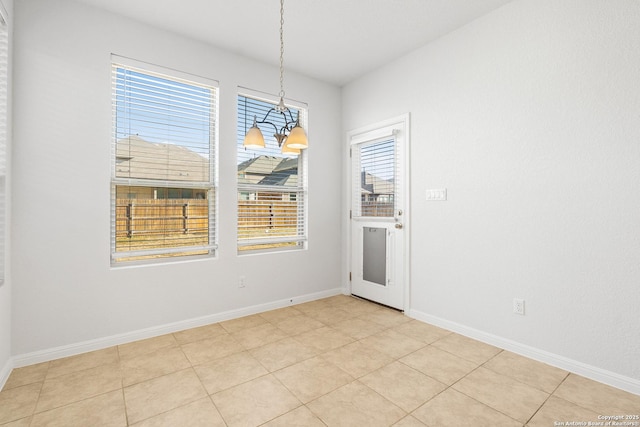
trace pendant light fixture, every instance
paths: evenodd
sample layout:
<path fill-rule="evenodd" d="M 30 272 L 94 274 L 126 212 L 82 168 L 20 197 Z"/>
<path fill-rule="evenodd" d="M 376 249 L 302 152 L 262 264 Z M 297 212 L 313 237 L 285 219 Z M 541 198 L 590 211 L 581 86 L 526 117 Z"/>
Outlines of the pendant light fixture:
<path fill-rule="evenodd" d="M 260 124 L 272 126 L 274 129 L 274 136 L 283 153 L 294 154 L 299 154 L 299 150 L 308 148 L 308 140 L 305 132 L 299 123 L 299 113 L 293 119 L 293 114 L 285 104 L 284 99 L 285 94 L 283 82 L 284 82 L 284 69 L 283 65 L 284 43 L 283 33 L 284 17 L 284 0 L 280 0 L 280 82 L 279 103 L 268 111 L 262 120 L 258 121 L 255 115 L 253 124 L 245 136 L 243 146 L 247 148 L 265 148 L 265 142 L 262 132 L 258 126 Z M 268 120 L 270 113 L 281 114 L 284 120 L 284 125 L 280 127 Z"/>

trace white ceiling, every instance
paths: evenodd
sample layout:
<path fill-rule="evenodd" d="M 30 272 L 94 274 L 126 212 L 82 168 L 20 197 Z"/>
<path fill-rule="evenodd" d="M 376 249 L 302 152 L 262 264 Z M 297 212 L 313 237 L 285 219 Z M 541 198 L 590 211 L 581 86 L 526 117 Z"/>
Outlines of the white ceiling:
<path fill-rule="evenodd" d="M 285 22 L 284 26 L 285 48 L 284 60 L 286 68 L 338 85 L 343 85 L 369 71 L 377 68 L 507 3 L 512 0 L 287 0 L 285 4 Z M 83 3 L 95 6 L 128 17 L 275 65 L 279 64 L 279 0 L 77 0 Z"/>

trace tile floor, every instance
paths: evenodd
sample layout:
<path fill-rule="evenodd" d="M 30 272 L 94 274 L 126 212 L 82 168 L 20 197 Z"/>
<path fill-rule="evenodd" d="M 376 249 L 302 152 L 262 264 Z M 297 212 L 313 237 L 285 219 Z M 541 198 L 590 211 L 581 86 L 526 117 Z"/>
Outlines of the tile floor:
<path fill-rule="evenodd" d="M 630 394 L 403 316 L 399 313 L 362 300 L 342 295 L 329 298 L 13 370 L 0 396 L 0 426 L 13 426 L 316 426 L 554 426 L 556 422 L 598 422 L 598 415 L 639 414 L 640 396 Z"/>

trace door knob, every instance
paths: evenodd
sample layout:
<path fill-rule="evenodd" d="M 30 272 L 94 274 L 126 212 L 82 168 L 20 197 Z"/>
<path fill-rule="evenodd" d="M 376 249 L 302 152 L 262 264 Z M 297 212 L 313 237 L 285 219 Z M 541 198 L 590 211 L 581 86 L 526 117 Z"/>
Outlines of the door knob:
<path fill-rule="evenodd" d="M 395 226 L 396 229 L 401 229 L 403 228 L 403 224 L 401 223 L 396 223 Z"/>

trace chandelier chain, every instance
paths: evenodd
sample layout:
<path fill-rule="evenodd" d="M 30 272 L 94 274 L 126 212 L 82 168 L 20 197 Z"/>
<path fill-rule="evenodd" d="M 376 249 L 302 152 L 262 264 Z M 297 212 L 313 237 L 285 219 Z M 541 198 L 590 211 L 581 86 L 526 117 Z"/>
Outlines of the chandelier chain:
<path fill-rule="evenodd" d="M 280 98 L 284 98 L 284 94 L 285 96 L 283 81 L 284 83 L 284 68 L 283 64 L 284 48 L 283 25 L 284 27 L 284 0 L 280 0 L 280 18 L 281 16 L 280 23 L 280 92 L 279 94 Z"/>

